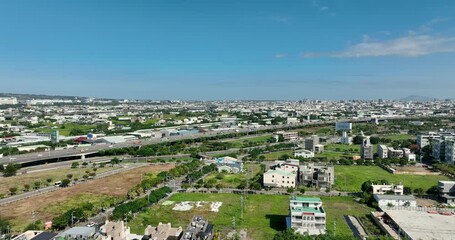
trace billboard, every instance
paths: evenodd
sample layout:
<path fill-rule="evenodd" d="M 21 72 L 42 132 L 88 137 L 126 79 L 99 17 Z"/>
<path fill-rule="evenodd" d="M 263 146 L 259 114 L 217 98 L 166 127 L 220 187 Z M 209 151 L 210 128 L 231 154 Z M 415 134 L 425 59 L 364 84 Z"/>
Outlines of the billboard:
<path fill-rule="evenodd" d="M 336 131 L 348 131 L 352 130 L 352 123 L 344 122 L 336 122 Z"/>

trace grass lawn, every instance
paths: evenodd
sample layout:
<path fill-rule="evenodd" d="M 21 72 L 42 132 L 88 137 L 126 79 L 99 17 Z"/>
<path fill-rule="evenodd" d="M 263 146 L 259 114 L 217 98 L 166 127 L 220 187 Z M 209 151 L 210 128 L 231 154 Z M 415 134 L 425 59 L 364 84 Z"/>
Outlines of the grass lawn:
<path fill-rule="evenodd" d="M 48 127 L 40 128 L 36 129 L 36 131 L 45 133 L 49 133 L 53 130 L 51 129 L 57 129 L 59 130 L 59 134 L 65 136 L 69 136 L 69 134 L 73 129 L 77 128 L 83 131 L 84 132 L 88 132 L 96 127 L 95 125 L 78 124 L 72 123 L 66 123 L 62 125 L 58 124 L 52 125 L 54 124 L 49 124 Z M 64 125 L 64 129 L 63 127 Z"/>
<path fill-rule="evenodd" d="M 272 153 L 263 154 L 266 158 L 267 161 L 281 160 L 285 160 L 284 159 L 280 159 L 282 155 L 286 154 L 292 157 L 293 155 L 293 151 L 291 150 L 282 150 L 284 151 L 270 152 Z"/>
<path fill-rule="evenodd" d="M 416 136 L 408 134 L 396 134 L 392 135 L 388 135 L 380 136 L 381 138 L 385 138 L 393 140 L 401 140 L 414 139 L 415 141 L 416 137 Z"/>
<path fill-rule="evenodd" d="M 250 172 L 248 176 L 246 172 L 242 173 L 233 174 L 227 173 L 223 174 L 223 178 L 221 179 L 217 179 L 216 176 L 220 173 L 212 173 L 205 178 L 204 182 L 208 181 L 212 179 L 215 179 L 216 181 L 215 185 L 219 184 L 223 184 L 223 188 L 235 188 L 244 180 L 251 178 L 257 174 L 260 170 L 260 166 L 258 164 L 248 163 L 244 165 L 244 170 Z"/>
<path fill-rule="evenodd" d="M 230 142 L 236 148 L 244 147 L 248 147 L 248 144 L 256 145 L 259 144 L 267 144 L 267 140 L 271 138 L 272 135 L 268 134 L 270 135 L 257 136 L 253 137 L 243 137 L 239 139 L 231 140 L 225 142 Z"/>
<path fill-rule="evenodd" d="M 422 187 L 425 190 L 432 186 L 437 185 L 437 180 L 449 180 L 449 178 L 445 176 L 423 175 L 408 175 L 392 174 L 377 166 L 335 166 L 335 181 L 336 189 L 341 191 L 358 192 L 361 190 L 361 184 L 368 180 L 379 180 L 383 179 L 387 180 L 391 183 L 395 183 L 397 184 L 401 182 L 405 186 L 411 187 L 413 189 Z"/>
<path fill-rule="evenodd" d="M 244 218 L 241 220 L 241 195 L 231 194 L 180 193 L 171 196 L 169 200 L 178 202 L 183 201 L 219 201 L 223 203 L 218 213 L 211 212 L 207 209 L 199 208 L 194 208 L 190 211 L 182 212 L 172 210 L 173 205 L 166 206 L 156 205 L 137 215 L 129 224 L 133 233 L 142 233 L 145 227 L 151 223 L 154 227 L 160 222 L 166 223 L 169 222 L 175 226 L 181 226 L 185 229 L 193 215 L 201 215 L 208 218 L 209 222 L 213 223 L 216 231 L 224 233 L 232 228 L 232 221 L 235 217 L 238 228 L 246 228 L 248 231 L 248 239 L 271 239 L 277 232 L 285 229 L 285 218 L 288 214 L 289 204 L 289 196 L 281 195 L 248 195 L 245 203 Z M 364 216 L 373 210 L 364 205 L 358 204 L 348 197 L 329 197 L 322 198 L 324 207 L 327 213 L 327 229 L 333 232 L 336 221 L 336 236 L 352 236 L 352 233 L 344 220 L 343 216 L 347 215 Z"/>
<path fill-rule="evenodd" d="M 0 178 L 2 183 L 0 186 L 0 194 L 9 195 L 9 189 L 12 187 L 16 187 L 19 193 L 23 192 L 24 186 L 26 184 L 30 185 L 31 189 L 33 188 L 34 182 L 41 181 L 41 187 L 45 187 L 47 183 L 46 179 L 51 178 L 52 180 L 50 185 L 54 185 L 54 182 L 59 181 L 66 178 L 68 174 L 73 174 L 73 179 L 77 178 L 81 180 L 83 175 L 85 175 L 87 171 L 93 172 L 93 168 L 91 166 L 86 168 L 61 168 L 23 174 L 15 176 L 4 178 Z M 120 168 L 120 166 L 111 167 L 107 164 L 104 168 L 98 168 L 96 172 L 98 174 Z"/>
<path fill-rule="evenodd" d="M 326 145 L 325 145 L 324 149 L 328 151 L 345 152 L 354 153 L 359 154 L 360 150 L 360 145 L 355 145 L 337 144 L 328 144 Z"/>

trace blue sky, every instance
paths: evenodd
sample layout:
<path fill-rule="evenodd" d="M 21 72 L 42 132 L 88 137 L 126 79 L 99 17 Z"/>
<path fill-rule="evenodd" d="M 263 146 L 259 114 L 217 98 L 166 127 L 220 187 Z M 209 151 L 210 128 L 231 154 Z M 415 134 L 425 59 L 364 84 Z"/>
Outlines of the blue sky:
<path fill-rule="evenodd" d="M 302 0 L 298 1 L 244 0 L 168 0 L 138 1 L 92 0 L 82 1 L 56 0 L 0 1 L 0 92 L 33 93 L 121 98 L 158 99 L 199 99 L 203 100 L 222 99 L 393 99 L 411 95 L 422 95 L 439 98 L 452 98 L 455 87 L 455 1 L 389 0 L 326 1 L 322 0 Z"/>

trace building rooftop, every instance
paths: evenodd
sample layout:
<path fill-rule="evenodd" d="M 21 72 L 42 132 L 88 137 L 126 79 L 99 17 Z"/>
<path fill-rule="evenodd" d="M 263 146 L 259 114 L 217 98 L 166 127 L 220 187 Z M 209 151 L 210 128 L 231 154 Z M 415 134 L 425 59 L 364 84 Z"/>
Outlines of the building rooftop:
<path fill-rule="evenodd" d="M 321 208 L 302 207 L 291 207 L 291 212 L 303 212 L 320 213 L 324 213 L 322 206 Z"/>
<path fill-rule="evenodd" d="M 96 232 L 94 227 L 74 227 L 69 229 L 64 232 L 63 231 L 63 235 L 79 235 L 88 236 Z"/>
<path fill-rule="evenodd" d="M 298 197 L 294 196 L 290 198 L 291 201 L 295 201 L 308 202 L 321 202 L 323 201 L 319 198 L 302 197 Z"/>
<path fill-rule="evenodd" d="M 274 173 L 282 175 L 291 176 L 295 176 L 295 173 L 282 171 L 280 170 L 269 170 L 265 173 L 269 174 L 273 174 Z"/>
<path fill-rule="evenodd" d="M 444 181 L 440 180 L 439 182 L 445 184 L 455 184 L 455 181 Z"/>
<path fill-rule="evenodd" d="M 453 239 L 455 234 L 455 217 L 438 214 L 431 214 L 425 211 L 396 210 L 385 210 L 386 214 L 394 220 L 401 228 L 412 239 Z"/>

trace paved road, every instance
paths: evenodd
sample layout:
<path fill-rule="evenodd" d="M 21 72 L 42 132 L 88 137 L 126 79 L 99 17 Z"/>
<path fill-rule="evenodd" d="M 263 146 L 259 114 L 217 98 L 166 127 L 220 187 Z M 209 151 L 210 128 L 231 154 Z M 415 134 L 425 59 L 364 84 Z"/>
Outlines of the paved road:
<path fill-rule="evenodd" d="M 252 132 L 252 133 L 264 130 L 276 130 L 294 127 L 300 127 L 324 124 L 333 124 L 338 121 L 361 122 L 365 122 L 370 120 L 370 118 L 366 118 L 364 119 L 343 119 L 327 121 L 317 121 L 288 125 L 288 124 L 269 126 L 265 126 L 257 128 L 229 129 L 231 130 L 214 131 L 192 134 L 177 136 L 172 136 L 164 138 L 143 139 L 139 141 L 131 141 L 115 144 L 99 144 L 73 149 L 66 149 L 62 150 L 37 153 L 33 153 L 7 156 L 0 159 L 0 164 L 3 164 L 11 162 L 18 163 L 25 163 L 37 161 L 44 161 L 48 159 L 62 158 L 65 157 L 78 156 L 92 153 L 96 153 L 101 150 L 105 150 L 113 148 L 118 148 L 134 146 L 140 146 L 160 143 L 163 142 L 172 142 L 187 139 L 193 139 L 203 137 L 208 137 L 236 133 L 246 133 Z M 394 118 L 383 118 L 379 120 L 398 119 L 414 119 L 419 117 L 407 117 L 401 118 L 398 117 Z"/>

